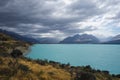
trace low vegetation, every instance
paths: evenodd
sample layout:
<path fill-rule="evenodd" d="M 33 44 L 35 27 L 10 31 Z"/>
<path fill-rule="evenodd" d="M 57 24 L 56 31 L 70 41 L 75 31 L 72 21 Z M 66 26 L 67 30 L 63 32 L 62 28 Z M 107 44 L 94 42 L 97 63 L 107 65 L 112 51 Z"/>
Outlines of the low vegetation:
<path fill-rule="evenodd" d="M 70 80 L 71 76 L 70 77 L 70 73 L 69 73 L 63 69 L 57 69 L 50 65 L 40 65 L 38 64 L 34 61 L 28 61 L 27 59 L 23 58 L 16 58 L 18 59 L 11 57 L 0 57 L 1 64 L 0 69 L 0 80 Z"/>

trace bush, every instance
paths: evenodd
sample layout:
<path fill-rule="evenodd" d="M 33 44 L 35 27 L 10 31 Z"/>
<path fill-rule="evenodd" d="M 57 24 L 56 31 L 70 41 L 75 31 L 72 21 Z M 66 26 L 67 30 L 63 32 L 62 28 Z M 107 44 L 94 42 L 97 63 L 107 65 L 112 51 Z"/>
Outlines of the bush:
<path fill-rule="evenodd" d="M 105 74 L 109 74 L 109 71 L 101 71 Z"/>
<path fill-rule="evenodd" d="M 22 71 L 26 72 L 30 71 L 28 67 L 28 66 L 21 64 L 19 64 L 18 69 L 22 70 Z"/>
<path fill-rule="evenodd" d="M 45 74 L 44 73 L 44 71 L 40 71 L 38 74 L 38 76 Z"/>
<path fill-rule="evenodd" d="M 1 58 L 0 59 L 0 64 L 3 64 L 3 62 Z"/>
<path fill-rule="evenodd" d="M 21 57 L 23 54 L 20 50 L 16 49 L 14 50 L 10 53 L 13 58 Z"/>
<path fill-rule="evenodd" d="M 55 75 L 55 73 L 53 72 L 48 72 L 49 75 Z"/>
<path fill-rule="evenodd" d="M 84 67 L 87 69 L 92 69 L 90 65 L 88 65 Z"/>
<path fill-rule="evenodd" d="M 96 78 L 92 73 L 84 72 L 80 72 L 82 73 L 77 73 L 76 79 L 74 80 L 96 80 Z"/>
<path fill-rule="evenodd" d="M 0 70 L 0 75 L 3 76 L 9 76 L 9 77 L 14 75 L 14 71 L 10 70 L 12 69 L 7 68 L 3 68 L 1 69 Z"/>
<path fill-rule="evenodd" d="M 117 75 L 115 76 L 119 78 L 120 78 L 120 74 L 119 74 Z"/>

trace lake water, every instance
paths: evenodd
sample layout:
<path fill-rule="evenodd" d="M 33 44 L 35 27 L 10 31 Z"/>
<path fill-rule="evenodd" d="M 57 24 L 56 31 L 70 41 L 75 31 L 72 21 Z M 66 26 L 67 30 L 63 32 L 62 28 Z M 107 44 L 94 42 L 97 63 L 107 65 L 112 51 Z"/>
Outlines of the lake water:
<path fill-rule="evenodd" d="M 38 44 L 31 47 L 32 51 L 26 56 L 34 59 L 45 59 L 52 60 L 57 62 L 66 63 L 70 63 L 71 65 L 78 66 L 83 66 L 88 65 L 92 66 L 92 68 L 103 70 L 107 70 L 110 71 L 111 74 L 120 74 L 120 45 L 112 45 L 96 44 Z"/>

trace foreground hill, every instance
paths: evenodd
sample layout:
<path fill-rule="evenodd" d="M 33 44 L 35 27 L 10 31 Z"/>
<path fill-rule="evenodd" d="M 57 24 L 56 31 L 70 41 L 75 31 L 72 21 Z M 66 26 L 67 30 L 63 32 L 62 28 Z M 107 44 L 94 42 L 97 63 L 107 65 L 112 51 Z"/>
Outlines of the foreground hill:
<path fill-rule="evenodd" d="M 62 41 L 59 43 L 69 43 L 69 44 L 73 43 L 77 43 L 80 44 L 78 43 L 83 44 L 87 43 L 85 44 L 92 43 L 99 43 L 99 39 L 98 39 L 94 36 L 93 35 L 83 34 L 82 35 L 76 34 L 78 35 L 74 35 L 73 37 L 68 37 L 66 38 Z"/>
<path fill-rule="evenodd" d="M 23 41 L 17 40 L 13 38 L 12 37 L 2 33 L 0 33 L 0 53 L 8 53 L 12 51 L 13 49 L 17 48 L 21 48 L 22 52 L 25 52 L 29 47 L 30 45 L 31 44 Z"/>
<path fill-rule="evenodd" d="M 16 48 L 20 50 L 24 50 L 21 52 L 25 52 L 25 50 L 29 50 L 28 49 L 30 45 L 31 44 L 21 41 L 17 40 L 5 34 L 1 33 L 0 34 L 0 80 L 70 80 L 71 76 L 70 78 L 70 72 L 69 74 L 66 70 L 62 69 L 57 69 L 53 67 L 53 66 L 49 64 L 50 65 L 41 65 L 37 63 L 37 61 L 31 59 L 25 58 L 24 56 L 18 57 L 20 58 L 15 58 L 9 53 L 13 52 L 11 51 Z M 42 62 L 44 62 L 43 60 Z M 22 48 L 19 48 L 20 47 Z"/>
<path fill-rule="evenodd" d="M 70 78 L 70 73 L 69 73 L 66 71 L 62 69 L 59 69 L 55 68 L 51 65 L 41 65 L 37 63 L 34 61 L 23 58 L 13 59 L 15 58 L 10 57 L 6 56 L 8 57 L 4 57 L 0 56 L 0 80 L 70 80 L 71 76 Z"/>
<path fill-rule="evenodd" d="M 20 46 L 27 50 L 30 45 L 28 43 L 21 41 L 16 40 L 13 38 L 9 36 L 2 33 L 0 33 L 0 66 L 0 80 L 120 80 L 120 75 L 110 75 L 108 71 L 103 71 L 92 69 L 89 65 L 87 66 L 80 66 L 74 67 L 76 66 L 70 66 L 70 64 L 62 64 L 58 62 L 51 61 L 45 60 L 33 60 L 29 58 L 27 58 L 23 56 L 14 57 L 9 53 L 9 49 L 15 48 Z M 13 54 L 18 54 L 16 53 L 15 53 Z"/>

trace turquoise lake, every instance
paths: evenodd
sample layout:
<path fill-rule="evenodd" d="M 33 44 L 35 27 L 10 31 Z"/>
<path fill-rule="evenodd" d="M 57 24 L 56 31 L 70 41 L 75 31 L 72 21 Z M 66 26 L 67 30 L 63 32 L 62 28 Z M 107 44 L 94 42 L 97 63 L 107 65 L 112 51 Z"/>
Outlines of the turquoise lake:
<path fill-rule="evenodd" d="M 34 59 L 43 59 L 52 60 L 58 62 L 65 63 L 69 63 L 74 66 L 84 66 L 89 65 L 93 67 L 91 68 L 103 70 L 107 70 L 110 71 L 111 74 L 120 74 L 120 45 L 109 45 L 105 44 L 107 45 L 101 44 L 37 44 L 31 47 L 31 52 L 26 56 Z"/>

